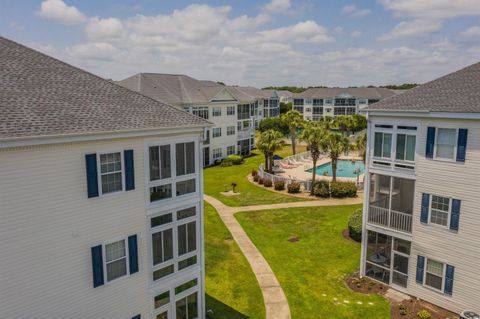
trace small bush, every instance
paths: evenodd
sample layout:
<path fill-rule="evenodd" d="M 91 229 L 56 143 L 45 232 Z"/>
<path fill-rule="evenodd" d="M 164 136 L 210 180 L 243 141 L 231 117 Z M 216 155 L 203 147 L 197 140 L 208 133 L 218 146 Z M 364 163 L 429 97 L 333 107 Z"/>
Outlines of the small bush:
<path fill-rule="evenodd" d="M 221 159 L 218 159 L 214 160 L 214 165 L 220 165 L 222 161 Z"/>
<path fill-rule="evenodd" d="M 422 310 L 417 313 L 417 317 L 420 319 L 429 319 L 431 318 L 431 314 L 426 310 Z"/>
<path fill-rule="evenodd" d="M 260 178 L 260 177 L 258 174 L 253 176 L 253 180 L 254 182 L 258 182 Z"/>
<path fill-rule="evenodd" d="M 318 197 L 326 198 L 330 197 L 330 191 L 329 182 L 327 181 L 319 181 L 315 183 L 314 190 L 314 195 Z"/>
<path fill-rule="evenodd" d="M 265 179 L 264 182 L 264 187 L 272 187 L 273 185 L 273 183 L 271 179 Z"/>
<path fill-rule="evenodd" d="M 229 155 L 227 158 L 227 160 L 231 161 L 233 165 L 239 165 L 243 163 L 243 158 L 241 156 L 237 155 Z"/>
<path fill-rule="evenodd" d="M 348 224 L 349 236 L 353 239 L 358 242 L 361 242 L 362 228 L 362 209 L 358 209 L 353 212 L 353 214 L 349 217 Z"/>
<path fill-rule="evenodd" d="M 293 193 L 291 194 L 299 193 L 300 191 L 300 184 L 297 182 L 291 182 L 287 187 L 288 193 Z"/>
<path fill-rule="evenodd" d="M 331 196 L 337 198 L 352 197 L 356 197 L 357 193 L 357 188 L 354 182 L 333 182 L 330 184 L 330 188 Z"/>
<path fill-rule="evenodd" d="M 258 175 L 258 171 L 254 169 L 252 169 L 251 174 L 252 177 L 254 177 Z"/>
<path fill-rule="evenodd" d="M 280 191 L 285 189 L 285 182 L 283 181 L 276 181 L 274 184 L 274 189 L 278 191 Z"/>
<path fill-rule="evenodd" d="M 264 183 L 264 179 L 263 178 L 259 178 L 258 180 L 258 184 L 261 185 L 265 184 Z"/>
<path fill-rule="evenodd" d="M 233 165 L 233 162 L 227 158 L 227 159 L 222 160 L 220 164 L 221 167 L 228 167 Z"/>
<path fill-rule="evenodd" d="M 402 316 L 404 316 L 408 314 L 406 306 L 402 304 L 401 303 L 398 307 L 399 311 L 399 314 Z"/>

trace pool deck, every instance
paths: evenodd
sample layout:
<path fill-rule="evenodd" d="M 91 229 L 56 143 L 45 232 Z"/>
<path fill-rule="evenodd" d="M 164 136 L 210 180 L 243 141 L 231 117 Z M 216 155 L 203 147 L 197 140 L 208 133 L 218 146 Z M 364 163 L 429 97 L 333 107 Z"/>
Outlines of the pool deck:
<path fill-rule="evenodd" d="M 312 172 L 307 172 L 307 170 L 313 168 L 313 161 L 308 161 L 310 162 L 305 162 L 301 165 L 297 167 L 289 169 L 282 169 L 285 171 L 282 173 L 278 173 L 275 175 L 288 177 L 292 179 L 307 181 L 312 179 Z M 345 160 L 357 160 L 362 161 L 361 157 L 354 155 L 349 156 L 343 156 L 338 159 Z M 327 163 L 331 161 L 329 157 L 321 157 L 317 162 L 317 167 Z M 356 178 L 340 177 L 337 176 L 337 181 L 341 181 L 356 182 Z M 330 181 L 332 178 L 332 176 L 326 176 L 316 175 L 316 180 L 325 180 Z M 359 182 L 364 182 L 364 173 L 359 176 Z"/>

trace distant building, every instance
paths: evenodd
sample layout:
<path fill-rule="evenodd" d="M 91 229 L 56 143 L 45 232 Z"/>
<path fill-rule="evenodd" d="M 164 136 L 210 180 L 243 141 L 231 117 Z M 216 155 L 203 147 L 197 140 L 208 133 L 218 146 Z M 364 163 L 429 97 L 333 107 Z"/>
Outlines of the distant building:
<path fill-rule="evenodd" d="M 480 62 L 473 65 L 367 107 L 368 131 L 367 159 L 365 178 L 365 196 L 363 216 L 363 233 L 361 261 L 361 274 L 391 286 L 396 289 L 458 313 L 466 309 L 480 312 L 480 268 L 478 264 L 480 253 L 478 230 L 480 226 L 480 216 L 478 210 L 480 203 Z"/>
<path fill-rule="evenodd" d="M 293 93 L 289 91 L 285 90 L 276 90 L 277 93 L 280 99 L 280 102 L 283 103 L 289 103 L 293 102 Z"/>
<path fill-rule="evenodd" d="M 0 285 L 2 291 L 0 301 L 0 318 L 64 318 L 147 319 L 189 318 L 204 318 L 205 311 L 203 209 L 202 132 L 211 124 L 202 119 L 150 98 L 6 39 L 0 37 L 0 199 Z"/>
<path fill-rule="evenodd" d="M 333 117 L 343 115 L 351 115 L 356 114 L 364 108 L 385 98 L 393 96 L 396 94 L 393 90 L 382 88 L 310 88 L 303 92 L 293 95 L 293 109 L 301 113 L 306 120 L 317 121 L 325 117 Z"/>

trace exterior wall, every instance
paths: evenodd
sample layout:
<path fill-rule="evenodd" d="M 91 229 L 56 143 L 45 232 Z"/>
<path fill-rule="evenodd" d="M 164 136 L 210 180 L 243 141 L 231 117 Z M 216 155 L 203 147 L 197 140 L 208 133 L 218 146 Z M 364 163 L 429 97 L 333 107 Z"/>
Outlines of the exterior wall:
<path fill-rule="evenodd" d="M 303 112 L 297 109 L 300 113 L 302 113 L 305 120 L 316 120 L 323 117 L 335 117 L 335 107 L 339 107 L 334 104 L 335 97 L 329 98 L 317 98 L 323 100 L 323 104 L 316 107 L 323 107 L 323 114 L 319 116 L 313 112 L 313 98 L 295 97 L 291 99 L 292 103 L 293 101 L 299 99 L 303 100 Z M 364 108 L 368 107 L 368 99 L 362 99 L 356 98 L 355 106 L 350 106 L 355 108 L 355 114 L 357 114 Z M 292 108 L 295 109 L 295 104 Z"/>
<path fill-rule="evenodd" d="M 413 213 L 412 235 L 399 237 L 412 240 L 412 246 L 409 264 L 409 275 L 407 293 L 433 303 L 439 306 L 458 313 L 466 309 L 480 312 L 479 300 L 480 294 L 477 289 L 480 285 L 480 269 L 477 264 L 480 259 L 480 251 L 476 234 L 480 226 L 480 219 L 476 209 L 480 203 L 478 196 L 480 189 L 480 184 L 476 181 L 480 180 L 480 125 L 474 120 L 436 119 L 427 117 L 421 118 L 380 117 L 369 115 L 369 125 L 371 130 L 371 120 L 377 122 L 385 121 L 397 123 L 402 120 L 413 125 L 418 125 L 416 143 L 415 170 L 413 178 L 415 178 L 415 189 Z M 427 131 L 428 126 L 444 128 L 468 128 L 468 138 L 466 152 L 466 159 L 464 163 L 426 158 L 425 154 Z M 458 232 L 433 224 L 421 224 L 420 219 L 422 192 L 461 200 L 460 220 Z M 452 297 L 443 293 L 416 283 L 417 257 L 419 255 L 444 263 L 455 267 L 453 290 Z M 366 207 L 364 213 L 364 227 L 389 235 L 396 236 L 395 232 L 384 230 L 366 223 Z M 402 172 L 394 171 L 388 172 L 384 171 L 385 175 L 396 176 L 402 176 Z M 365 244 L 362 253 L 362 269 L 365 257 Z M 366 199 L 368 201 L 369 183 L 366 183 Z M 369 149 L 373 150 L 373 143 L 369 143 Z M 371 131 L 369 136 L 373 136 Z"/>
<path fill-rule="evenodd" d="M 0 149 L 0 195 L 1 199 L 0 248 L 0 280 L 2 288 L 0 294 L 0 318 L 130 318 L 141 313 L 142 318 L 151 318 L 152 298 L 150 294 L 151 262 L 146 207 L 148 191 L 145 187 L 145 168 L 144 153 L 146 140 L 171 141 L 174 135 L 148 138 L 135 138 L 90 142 L 82 142 L 10 149 Z M 119 192 L 93 198 L 87 198 L 85 154 L 127 150 L 134 149 L 135 190 Z M 123 277 L 99 287 L 93 289 L 91 248 L 110 240 L 137 234 L 139 272 Z M 203 261 L 187 273 L 199 275 L 201 291 L 203 293 Z M 198 193 L 188 198 L 202 207 L 202 188 Z M 197 153 L 200 149 L 199 134 L 188 136 L 197 142 Z M 163 284 L 167 286 L 176 284 L 178 276 Z M 171 202 L 172 207 L 184 202 L 184 198 Z M 199 210 L 200 225 L 203 225 L 203 209 Z M 200 233 L 199 247 L 203 247 L 203 233 Z M 197 184 L 202 185 L 201 170 L 198 164 L 200 179 Z M 202 307 L 199 313 L 205 313 Z M 203 248 L 201 254 L 203 260 Z"/>

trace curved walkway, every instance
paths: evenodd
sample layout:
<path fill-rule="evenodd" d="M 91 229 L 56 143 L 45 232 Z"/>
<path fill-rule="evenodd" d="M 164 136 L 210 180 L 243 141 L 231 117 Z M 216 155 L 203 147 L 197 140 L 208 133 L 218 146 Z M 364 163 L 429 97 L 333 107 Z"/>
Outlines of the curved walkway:
<path fill-rule="evenodd" d="M 237 243 L 251 266 L 262 291 L 266 310 L 266 319 L 291 319 L 290 310 L 286 296 L 270 266 L 247 235 L 234 216 L 235 213 L 240 212 L 273 209 L 299 207 L 326 206 L 357 204 L 362 202 L 362 198 L 346 199 L 340 200 L 332 199 L 275 204 L 234 207 L 227 206 L 220 201 L 208 195 L 204 195 L 204 199 L 216 209 L 219 215 Z"/>

